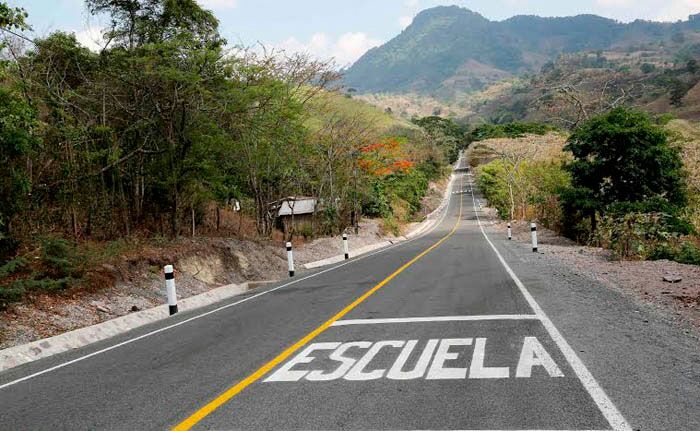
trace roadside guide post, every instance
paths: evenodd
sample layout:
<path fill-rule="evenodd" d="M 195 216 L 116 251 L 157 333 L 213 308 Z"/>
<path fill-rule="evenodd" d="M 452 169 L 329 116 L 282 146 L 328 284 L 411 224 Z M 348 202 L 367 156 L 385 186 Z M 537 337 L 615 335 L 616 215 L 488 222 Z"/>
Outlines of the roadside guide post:
<path fill-rule="evenodd" d="M 349 255 L 348 238 L 347 233 L 344 233 L 342 237 L 343 239 L 343 245 L 344 257 L 346 260 L 349 259 Z"/>
<path fill-rule="evenodd" d="M 293 277 L 295 272 L 294 267 L 292 245 L 291 241 L 286 243 L 287 257 L 288 263 L 289 277 Z"/>
<path fill-rule="evenodd" d="M 531 225 L 532 245 L 532 249 L 534 253 L 538 252 L 537 231 L 536 223 L 532 222 Z"/>
<path fill-rule="evenodd" d="M 175 283 L 174 278 L 174 270 L 172 265 L 165 265 L 164 270 L 166 285 L 167 302 L 169 307 L 169 314 L 172 315 L 176 314 L 178 311 L 176 291 Z"/>

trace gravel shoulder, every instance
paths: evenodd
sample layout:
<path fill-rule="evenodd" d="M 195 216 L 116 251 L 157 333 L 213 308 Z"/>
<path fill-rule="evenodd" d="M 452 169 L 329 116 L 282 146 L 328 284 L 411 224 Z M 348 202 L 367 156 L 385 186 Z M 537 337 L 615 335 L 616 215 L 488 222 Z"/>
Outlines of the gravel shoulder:
<path fill-rule="evenodd" d="M 700 384 L 700 331 L 697 326 L 695 307 L 688 307 L 663 291 L 686 292 L 696 288 L 693 267 L 672 265 L 668 262 L 610 262 L 604 250 L 578 246 L 539 227 L 540 253 L 532 253 L 527 224 L 515 225 L 515 240 L 506 240 L 506 225 L 491 219 L 485 228 L 488 235 L 539 304 L 581 359 L 635 431 L 690 431 L 700 429 Z M 684 277 L 683 281 L 671 287 L 660 280 L 667 271 L 676 271 Z M 655 289 L 664 289 L 660 292 L 651 292 Z"/>
<path fill-rule="evenodd" d="M 666 318 L 682 325 L 688 325 L 700 331 L 700 266 L 682 264 L 666 260 L 652 261 L 628 261 L 612 260 L 610 251 L 597 247 L 581 246 L 546 229 L 538 227 L 538 241 L 541 246 L 540 250 L 547 258 L 555 260 L 568 268 L 578 276 L 587 278 L 629 296 L 641 304 L 654 309 Z M 530 246 L 530 230 L 527 222 L 518 222 L 512 224 L 514 242 L 526 248 Z M 506 236 L 507 222 L 496 222 L 492 227 L 494 234 L 502 237 Z M 681 279 L 671 284 L 663 278 Z"/>

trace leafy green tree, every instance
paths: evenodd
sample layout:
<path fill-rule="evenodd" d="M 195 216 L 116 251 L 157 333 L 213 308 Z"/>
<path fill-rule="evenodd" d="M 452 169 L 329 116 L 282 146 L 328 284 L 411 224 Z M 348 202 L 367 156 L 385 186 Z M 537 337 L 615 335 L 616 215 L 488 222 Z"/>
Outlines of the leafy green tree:
<path fill-rule="evenodd" d="M 650 63 L 643 63 L 640 68 L 641 72 L 645 74 L 649 74 L 655 71 L 656 69 L 655 65 Z"/>
<path fill-rule="evenodd" d="M 25 30 L 31 27 L 26 23 L 26 19 L 28 16 L 27 12 L 22 8 L 17 7 L 13 8 L 9 6 L 6 2 L 0 0 L 0 29 L 9 31 L 16 30 Z"/>
<path fill-rule="evenodd" d="M 415 124 L 423 128 L 426 132 L 431 140 L 433 140 L 437 146 L 443 150 L 446 159 L 449 163 L 453 163 L 458 159 L 459 150 L 463 149 L 466 145 L 465 135 L 466 131 L 464 127 L 454 122 L 453 120 L 436 116 L 428 116 L 430 117 L 416 118 L 410 120 Z"/>
<path fill-rule="evenodd" d="M 589 217 L 591 230 L 596 231 L 596 217 L 604 214 L 611 205 L 656 201 L 660 200 L 674 207 L 683 207 L 686 202 L 685 184 L 682 169 L 682 162 L 679 150 L 670 145 L 668 133 L 652 121 L 648 114 L 628 108 L 617 108 L 604 114 L 594 117 L 576 129 L 568 140 L 565 150 L 573 152 L 574 159 L 565 167 L 572 175 L 572 188 L 563 193 L 563 205 L 571 224 L 576 224 L 576 218 Z"/>
<path fill-rule="evenodd" d="M 9 89 L 0 87 L 0 164 L 4 167 L 0 171 L 0 226 L 0 260 L 13 252 L 15 242 L 11 237 L 11 223 L 13 216 L 27 207 L 31 188 L 31 179 L 27 170 L 27 160 L 39 143 L 36 133 L 39 126 L 34 110 L 20 97 Z"/>

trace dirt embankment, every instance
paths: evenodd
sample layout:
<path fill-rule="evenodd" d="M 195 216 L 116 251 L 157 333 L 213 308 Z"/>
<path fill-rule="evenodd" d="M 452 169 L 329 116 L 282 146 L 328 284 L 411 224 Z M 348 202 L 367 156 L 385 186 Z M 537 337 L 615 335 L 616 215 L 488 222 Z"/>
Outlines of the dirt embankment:
<path fill-rule="evenodd" d="M 581 246 L 546 229 L 538 227 L 538 240 L 542 252 L 554 257 L 579 274 L 596 280 L 614 289 L 619 289 L 643 302 L 654 306 L 674 319 L 688 323 L 700 329 L 700 266 L 682 264 L 666 260 L 652 261 L 627 261 L 613 260 L 609 251 L 596 247 Z M 525 222 L 513 223 L 513 239 L 519 242 L 529 244 L 531 239 L 529 225 Z M 493 226 L 505 234 L 508 223 L 500 222 Z M 669 282 L 664 279 L 676 281 Z"/>
<path fill-rule="evenodd" d="M 174 264 L 178 297 L 182 299 L 199 294 L 223 285 L 253 281 L 282 279 L 287 276 L 287 260 L 285 246 L 281 241 L 228 238 L 202 238 L 184 238 L 162 245 L 151 242 L 144 244 L 89 272 L 91 288 L 76 288 L 56 293 L 36 293 L 0 312 L 0 349 L 6 348 L 48 337 L 163 304 L 165 297 L 162 269 L 164 265 Z M 342 254 L 342 236 L 319 238 L 310 242 L 294 240 L 294 255 L 297 268 L 307 263 Z M 352 228 L 348 230 L 351 251 L 392 237 L 382 231 L 380 220 L 367 219 L 361 222 L 357 235 Z M 446 180 L 432 185 L 424 201 L 426 215 L 439 205 L 448 182 Z"/>

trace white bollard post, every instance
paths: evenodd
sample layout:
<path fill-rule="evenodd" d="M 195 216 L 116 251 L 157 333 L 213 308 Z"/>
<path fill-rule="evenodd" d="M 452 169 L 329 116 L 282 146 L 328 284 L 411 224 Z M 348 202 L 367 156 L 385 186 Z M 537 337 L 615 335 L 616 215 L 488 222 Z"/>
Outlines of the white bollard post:
<path fill-rule="evenodd" d="M 166 287 L 167 301 L 169 308 L 169 315 L 177 314 L 178 310 L 176 293 L 176 289 L 174 279 L 174 270 L 172 265 L 167 265 L 164 267 L 164 271 L 166 283 Z"/>
<path fill-rule="evenodd" d="M 291 241 L 286 243 L 287 256 L 288 264 L 289 276 L 293 278 L 295 272 L 294 267 L 293 254 L 292 249 L 292 245 Z"/>
<path fill-rule="evenodd" d="M 537 228 L 535 222 L 531 223 L 532 246 L 533 252 L 538 252 L 537 233 Z"/>
<path fill-rule="evenodd" d="M 343 246 L 344 256 L 346 260 L 349 259 L 349 253 L 348 242 L 348 238 L 346 233 L 344 233 L 343 236 Z"/>
<path fill-rule="evenodd" d="M 508 223 L 507 230 L 507 232 L 508 240 L 512 240 L 512 232 L 511 223 Z"/>

